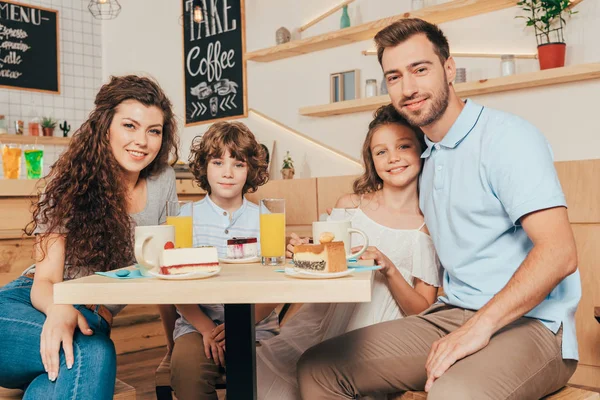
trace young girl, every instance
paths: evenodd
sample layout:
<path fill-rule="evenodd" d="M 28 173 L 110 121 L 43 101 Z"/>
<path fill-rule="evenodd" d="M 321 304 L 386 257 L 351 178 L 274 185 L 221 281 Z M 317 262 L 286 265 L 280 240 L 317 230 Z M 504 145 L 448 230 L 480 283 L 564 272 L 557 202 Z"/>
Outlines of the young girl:
<path fill-rule="evenodd" d="M 175 175 L 168 163 L 171 154 L 177 156 L 176 124 L 171 103 L 159 86 L 149 79 L 135 76 L 114 77 L 101 88 L 95 99 L 95 108 L 74 136 L 69 147 L 56 163 L 46 179 L 48 183 L 33 212 L 33 222 L 28 225 L 26 232 L 37 234 L 35 249 L 37 262 L 19 278 L 0 289 L 0 386 L 25 389 L 25 399 L 113 399 L 116 371 L 116 356 L 114 346 L 109 337 L 112 317 L 124 307 L 116 305 L 53 305 L 53 283 L 134 264 L 132 230 L 135 225 L 157 225 L 165 221 L 166 200 L 176 200 Z"/>
<path fill-rule="evenodd" d="M 429 307 L 435 301 L 437 289 L 441 284 L 440 266 L 431 239 L 427 233 L 419 207 L 418 196 L 418 181 L 422 163 L 420 155 L 426 149 L 422 133 L 411 127 L 389 104 L 379 108 L 376 112 L 363 146 L 362 156 L 365 166 L 365 173 L 354 182 L 354 193 L 342 196 L 329 218 L 333 220 L 350 219 L 354 228 L 362 229 L 367 234 L 370 246 L 360 258 L 374 260 L 381 268 L 376 273 L 372 289 L 372 300 L 368 303 L 346 304 L 305 304 L 282 328 L 279 336 L 262 342 L 257 351 L 258 393 L 260 399 L 295 399 L 299 397 L 296 381 L 296 363 L 304 351 L 316 344 L 329 338 L 354 329 L 419 313 Z M 293 252 L 293 246 L 308 239 L 300 240 L 296 235 L 287 248 Z M 362 244 L 358 240 L 353 246 Z"/>
<path fill-rule="evenodd" d="M 227 240 L 236 237 L 257 237 L 259 246 L 259 207 L 243 198 L 246 193 L 255 191 L 268 180 L 266 154 L 251 132 L 244 124 L 236 122 L 220 122 L 211 126 L 201 139 L 191 146 L 190 167 L 198 183 L 209 195 L 194 204 L 194 246 L 209 245 L 216 247 L 221 258 L 226 258 Z M 224 348 L 224 306 L 220 304 L 201 305 L 183 304 L 176 306 L 181 316 L 176 322 L 173 335 L 175 342 L 171 360 L 171 384 L 178 399 L 217 399 L 215 385 L 225 366 Z M 259 341 L 273 336 L 279 332 L 278 316 L 273 310 L 276 304 L 261 304 L 255 306 L 256 336 Z"/>

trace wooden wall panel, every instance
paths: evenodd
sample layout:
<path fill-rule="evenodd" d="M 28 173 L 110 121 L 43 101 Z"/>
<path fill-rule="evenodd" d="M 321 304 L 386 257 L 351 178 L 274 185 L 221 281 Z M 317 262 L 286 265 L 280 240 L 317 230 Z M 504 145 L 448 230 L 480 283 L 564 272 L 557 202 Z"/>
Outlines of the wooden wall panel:
<path fill-rule="evenodd" d="M 555 163 L 557 171 L 567 202 L 569 209 L 569 218 L 572 223 L 600 223 L 600 159 L 593 160 L 568 161 Z"/>
<path fill-rule="evenodd" d="M 580 357 L 580 363 L 588 365 L 592 365 L 600 368 L 600 324 L 594 319 L 594 307 L 600 306 L 600 269 L 598 265 L 600 261 L 600 224 L 572 224 L 578 251 L 579 269 L 581 275 L 582 289 L 582 298 L 576 315 L 577 329 Z"/>
<path fill-rule="evenodd" d="M 317 178 L 318 211 L 318 216 L 326 212 L 327 208 L 333 208 L 338 198 L 342 196 L 343 194 L 352 193 L 352 185 L 357 176 L 353 175 L 347 176 L 329 177 L 321 178 Z"/>
<path fill-rule="evenodd" d="M 308 225 L 317 220 L 317 178 L 310 178 L 308 179 L 278 180 L 269 182 L 265 185 L 259 188 L 257 192 L 246 195 L 247 199 L 257 204 L 261 198 L 284 198 L 286 202 L 286 225 Z"/>
<path fill-rule="evenodd" d="M 31 212 L 32 198 L 26 197 L 7 197 L 3 198 L 0 198 L 0 230 L 22 230 L 31 220 Z"/>
<path fill-rule="evenodd" d="M 33 238 L 26 238 L 22 239 L 8 239 L 0 240 L 0 286 L 2 286 L 18 277 L 27 267 L 34 263 L 33 250 L 33 246 L 34 242 Z"/>

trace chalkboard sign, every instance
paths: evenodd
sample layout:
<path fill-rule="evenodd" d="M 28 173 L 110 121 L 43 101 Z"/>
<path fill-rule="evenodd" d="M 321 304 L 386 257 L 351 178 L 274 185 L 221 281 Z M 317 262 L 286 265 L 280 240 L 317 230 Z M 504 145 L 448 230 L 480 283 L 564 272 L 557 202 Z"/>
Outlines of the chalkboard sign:
<path fill-rule="evenodd" d="M 0 0 L 0 87 L 16 88 L 20 89 L 59 93 L 58 23 L 58 12 L 50 9 Z"/>
<path fill-rule="evenodd" d="M 186 109 L 185 126 L 214 122 L 218 120 L 238 118 L 247 116 L 245 45 L 244 0 L 223 0 L 219 1 L 197 0 L 182 0 L 183 8 L 183 49 L 185 104 Z M 194 20 L 194 12 L 196 7 L 200 7 L 202 19 L 199 23 Z"/>

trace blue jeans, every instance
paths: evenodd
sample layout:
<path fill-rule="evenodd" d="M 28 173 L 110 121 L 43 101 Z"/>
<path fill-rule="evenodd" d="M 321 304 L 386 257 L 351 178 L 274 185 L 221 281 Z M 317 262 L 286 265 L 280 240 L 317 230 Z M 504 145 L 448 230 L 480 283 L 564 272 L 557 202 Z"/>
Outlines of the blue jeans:
<path fill-rule="evenodd" d="M 73 340 L 74 363 L 72 369 L 67 369 L 63 349 L 60 350 L 60 361 L 58 377 L 54 383 L 50 381 L 42 363 L 40 352 L 40 338 L 46 315 L 34 308 L 29 297 L 33 282 L 32 278 L 20 277 L 0 288 L 0 386 L 7 388 L 19 388 L 26 390 L 23 399 L 100 400 L 113 398 L 116 374 L 116 355 L 113 342 L 109 339 L 110 327 L 106 321 L 97 314 L 83 306 L 75 306 L 84 316 L 94 333 L 90 336 L 85 336 L 76 328 Z"/>

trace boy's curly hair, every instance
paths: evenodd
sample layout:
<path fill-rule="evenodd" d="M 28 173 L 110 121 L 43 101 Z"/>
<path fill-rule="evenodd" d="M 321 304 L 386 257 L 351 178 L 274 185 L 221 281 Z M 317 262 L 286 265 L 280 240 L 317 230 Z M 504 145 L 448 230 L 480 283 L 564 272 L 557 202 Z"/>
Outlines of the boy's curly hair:
<path fill-rule="evenodd" d="M 247 126 L 239 122 L 219 122 L 212 125 L 203 136 L 198 136 L 193 140 L 189 158 L 190 168 L 199 186 L 210 194 L 211 190 L 207 177 L 207 169 L 210 159 L 221 158 L 227 149 L 233 158 L 247 163 L 248 169 L 247 179 L 242 191 L 242 195 L 254 192 L 268 181 L 266 153 Z"/>

